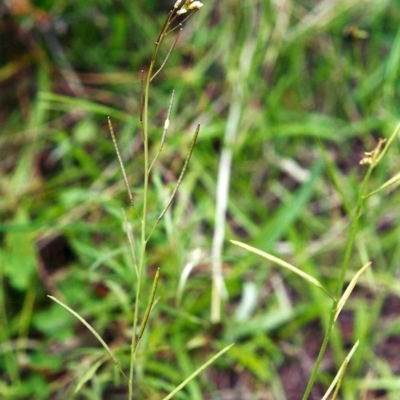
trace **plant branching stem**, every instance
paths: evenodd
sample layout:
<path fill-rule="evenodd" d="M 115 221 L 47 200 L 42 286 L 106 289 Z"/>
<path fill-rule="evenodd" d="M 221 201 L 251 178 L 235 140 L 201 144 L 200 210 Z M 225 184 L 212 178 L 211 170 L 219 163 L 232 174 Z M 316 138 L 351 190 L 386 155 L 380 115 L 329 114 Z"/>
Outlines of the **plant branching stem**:
<path fill-rule="evenodd" d="M 129 399 L 133 400 L 134 364 L 135 366 L 137 347 L 137 333 L 139 310 L 139 305 L 141 293 L 141 285 L 145 261 L 145 255 L 147 242 L 146 239 L 147 213 L 148 202 L 149 168 L 148 141 L 149 97 L 151 77 L 152 76 L 156 57 L 161 40 L 161 38 L 156 45 L 147 75 L 144 91 L 142 128 L 143 140 L 144 164 L 143 198 L 140 243 L 140 250 L 138 268 L 137 284 L 135 302 L 133 324 L 131 348 L 131 353 L 129 377 Z"/>
<path fill-rule="evenodd" d="M 171 22 L 172 13 L 170 13 L 167 18 L 160 32 L 160 34 L 155 44 L 155 47 L 147 75 L 144 87 L 142 111 L 142 122 L 143 145 L 144 161 L 143 200 L 141 225 L 140 246 L 140 250 L 138 268 L 137 284 L 135 300 L 131 349 L 131 353 L 129 377 L 129 399 L 133 400 L 134 373 L 134 369 L 136 358 L 138 337 L 137 333 L 139 314 L 139 306 L 141 294 L 141 284 L 144 270 L 147 241 L 146 237 L 147 227 L 148 193 L 149 183 L 149 144 L 148 140 L 149 132 L 149 105 L 150 87 L 156 60 L 160 48 L 165 37 L 165 33 L 168 29 Z"/>
<path fill-rule="evenodd" d="M 146 248 L 149 237 L 147 236 L 148 196 L 150 175 L 149 148 L 149 104 L 151 83 L 153 78 L 160 72 L 165 65 L 171 53 L 177 42 L 177 38 L 173 43 L 163 62 L 158 70 L 154 72 L 156 61 L 161 47 L 166 36 L 177 28 L 182 26 L 182 22 L 171 28 L 171 24 L 175 21 L 177 17 L 176 10 L 172 10 L 168 15 L 161 29 L 156 42 L 146 79 L 143 86 L 143 79 L 141 79 L 141 86 L 142 97 L 140 100 L 140 121 L 142 129 L 144 162 L 143 198 L 139 254 L 139 258 L 137 272 L 137 282 L 134 311 L 131 347 L 130 370 L 129 369 L 128 396 L 129 400 L 133 400 L 134 392 L 134 374 L 137 351 L 139 342 L 149 314 L 146 311 L 140 334 L 138 331 L 139 309 L 139 305 L 141 297 L 141 285 L 144 273 L 146 258 Z M 191 12 L 185 20 L 185 21 L 195 13 Z M 154 300 L 154 292 L 152 295 Z"/>

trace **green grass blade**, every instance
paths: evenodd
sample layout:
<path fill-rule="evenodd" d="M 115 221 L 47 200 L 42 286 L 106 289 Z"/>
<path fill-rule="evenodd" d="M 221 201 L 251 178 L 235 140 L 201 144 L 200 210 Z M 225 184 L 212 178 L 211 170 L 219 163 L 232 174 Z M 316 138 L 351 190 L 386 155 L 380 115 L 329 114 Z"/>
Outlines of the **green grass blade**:
<path fill-rule="evenodd" d="M 322 159 L 321 161 L 316 162 L 312 169 L 310 179 L 293 195 L 292 199 L 283 205 L 274 216 L 271 216 L 270 222 L 267 223 L 265 227 L 260 232 L 256 241 L 256 247 L 269 248 L 275 241 L 279 240 L 286 231 L 298 217 L 312 196 L 316 182 L 322 170 L 324 164 Z"/>
<path fill-rule="evenodd" d="M 336 386 L 335 392 L 333 396 L 332 395 L 332 400 L 334 400 L 337 396 L 338 390 L 340 389 L 340 385 L 341 383 L 349 362 L 357 348 L 359 344 L 359 341 L 357 341 L 352 348 L 346 357 L 341 366 L 334 379 L 329 387 L 327 391 L 321 400 L 327 400 L 329 395 L 335 387 Z M 337 385 L 338 381 L 340 383 Z"/>
<path fill-rule="evenodd" d="M 310 275 L 301 270 L 294 266 L 270 254 L 253 247 L 245 244 L 239 241 L 231 240 L 231 244 L 232 243 L 264 258 L 276 264 L 277 265 L 287 269 L 296 274 L 305 280 L 317 287 L 321 289 L 332 298 L 333 297 L 323 286 L 319 281 Z"/>
<path fill-rule="evenodd" d="M 162 399 L 164 400 L 168 400 L 170 399 L 176 394 L 192 380 L 208 367 L 231 348 L 234 344 L 234 343 L 227 346 L 215 355 L 209 360 L 200 367 L 179 385 L 170 393 L 167 396 Z"/>
<path fill-rule="evenodd" d="M 96 114 L 108 116 L 115 118 L 122 121 L 128 122 L 131 116 L 123 112 L 118 111 L 114 108 L 102 105 L 95 102 L 73 97 L 65 96 L 47 92 L 39 92 L 39 100 L 44 102 L 64 104 L 73 107 L 77 107 L 86 111 Z"/>
<path fill-rule="evenodd" d="M 371 192 L 364 196 L 364 199 L 376 194 L 381 191 L 395 184 L 400 181 L 400 173 L 398 173 L 383 184 L 377 189 Z"/>
<path fill-rule="evenodd" d="M 103 363 L 104 362 L 103 360 L 99 360 L 88 369 L 80 378 L 76 387 L 74 391 L 74 394 L 78 393 L 84 384 L 93 377 L 96 372 Z"/>
<path fill-rule="evenodd" d="M 368 262 L 359 270 L 351 280 L 345 291 L 339 301 L 337 307 L 334 319 L 335 322 L 337 318 L 345 304 L 347 300 L 351 294 L 353 290 L 361 276 L 364 272 L 371 264 L 371 262 Z"/>
<path fill-rule="evenodd" d="M 120 365 L 118 361 L 109 347 L 93 327 L 83 318 L 76 312 L 73 310 L 68 306 L 61 301 L 50 295 L 48 295 L 48 297 L 60 305 L 68 311 L 73 315 L 87 327 L 102 345 L 109 355 L 113 362 L 124 377 L 126 377 L 122 370 Z"/>

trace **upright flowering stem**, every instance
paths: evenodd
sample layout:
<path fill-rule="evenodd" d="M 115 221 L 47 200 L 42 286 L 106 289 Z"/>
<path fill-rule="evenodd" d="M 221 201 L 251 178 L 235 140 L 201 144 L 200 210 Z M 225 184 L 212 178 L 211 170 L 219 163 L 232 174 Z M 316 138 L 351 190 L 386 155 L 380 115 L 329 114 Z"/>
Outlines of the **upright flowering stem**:
<path fill-rule="evenodd" d="M 164 66 L 176 42 L 174 42 L 159 70 L 155 72 L 155 65 L 159 51 L 167 34 L 171 32 L 180 26 L 198 10 L 203 5 L 198 1 L 192 1 L 188 0 L 181 6 L 182 1 L 178 0 L 175 4 L 174 8 L 168 15 L 161 29 L 158 37 L 155 46 L 145 82 L 144 88 L 141 124 L 143 139 L 144 167 L 143 194 L 143 203 L 141 217 L 141 225 L 140 244 L 135 302 L 131 346 L 131 353 L 129 377 L 129 400 L 133 400 L 134 392 L 134 375 L 136 356 L 140 339 L 137 333 L 138 329 L 139 309 L 139 305 L 141 297 L 141 285 L 145 268 L 146 248 L 148 239 L 147 232 L 148 194 L 150 173 L 149 164 L 149 107 L 150 89 L 152 80 Z M 189 11 L 190 13 L 187 18 L 181 23 L 175 23 L 178 16 Z"/>

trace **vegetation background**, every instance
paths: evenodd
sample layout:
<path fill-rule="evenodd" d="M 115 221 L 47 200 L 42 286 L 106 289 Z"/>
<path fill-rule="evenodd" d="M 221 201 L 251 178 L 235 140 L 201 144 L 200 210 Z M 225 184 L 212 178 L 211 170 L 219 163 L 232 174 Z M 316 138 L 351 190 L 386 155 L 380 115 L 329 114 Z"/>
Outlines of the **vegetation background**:
<path fill-rule="evenodd" d="M 353 208 L 366 167 L 358 164 L 364 153 L 374 148 L 379 138 L 389 137 L 400 119 L 400 0 L 222 0 L 209 2 L 188 22 L 164 71 L 156 79 L 150 105 L 154 151 L 160 138 L 172 89 L 176 90 L 168 139 L 154 177 L 150 201 L 154 215 L 173 187 L 190 144 L 192 128 L 201 123 L 199 140 L 176 201 L 149 243 L 148 274 L 144 290 L 149 292 L 156 267 L 162 270 L 157 299 L 139 358 L 138 398 L 159 399 L 224 346 L 235 341 L 235 346 L 175 398 L 180 399 L 300 399 L 323 338 L 331 303 L 324 293 L 304 281 L 232 245 L 228 239 L 236 239 L 275 254 L 318 278 L 333 293 L 348 233 L 349 211 Z M 130 207 L 107 125 L 107 116 L 111 117 L 132 188 L 138 195 L 142 176 L 141 134 L 139 129 L 140 71 L 148 66 L 158 32 L 173 1 L 74 0 L 13 0 L 0 3 L 0 398 L 5 399 L 126 399 L 126 387 L 89 330 L 45 295 L 51 294 L 67 303 L 89 321 L 115 351 L 124 369 L 128 364 L 135 281 L 121 210 L 123 206 L 134 229 L 138 221 Z M 368 199 L 362 215 L 347 281 L 369 260 L 373 266 L 362 278 L 341 315 L 311 398 L 320 399 L 353 343 L 361 342 L 346 372 L 341 399 L 399 399 L 400 281 L 400 196 L 396 185 Z M 226 144 L 234 152 L 222 264 L 229 298 L 223 301 L 221 323 L 210 323 L 211 292 L 210 255 L 215 227 L 215 210 L 220 154 Z M 399 172 L 399 141 L 395 141 L 368 183 L 372 191 Z M 76 395 L 73 391 L 84 374 L 89 378 Z"/>

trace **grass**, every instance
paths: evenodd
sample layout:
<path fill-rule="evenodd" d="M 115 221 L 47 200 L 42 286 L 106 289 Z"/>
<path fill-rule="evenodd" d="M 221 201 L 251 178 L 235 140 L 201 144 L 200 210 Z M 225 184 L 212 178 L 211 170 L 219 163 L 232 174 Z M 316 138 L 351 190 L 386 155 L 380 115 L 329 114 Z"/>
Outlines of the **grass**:
<path fill-rule="evenodd" d="M 154 304 L 136 359 L 135 386 L 137 398 L 162 399 L 203 364 L 231 342 L 235 345 L 174 397 L 180 399 L 302 399 L 327 331 L 330 337 L 308 399 L 321 399 L 342 366 L 339 399 L 397 399 L 399 372 L 396 351 L 399 334 L 398 306 L 400 289 L 397 280 L 400 256 L 398 219 L 400 199 L 396 181 L 386 188 L 385 183 L 398 175 L 399 140 L 395 137 L 375 168 L 358 164 L 366 152 L 374 150 L 380 137 L 390 139 L 399 121 L 399 51 L 398 8 L 393 1 L 223 1 L 207 4 L 186 25 L 166 66 L 156 79 L 149 100 L 149 160 L 156 156 L 173 88 L 175 92 L 167 140 L 149 183 L 147 220 L 152 227 L 174 189 L 198 123 L 202 129 L 176 198 L 148 242 L 141 300 L 135 302 L 136 278 L 121 211 L 123 207 L 135 239 L 140 236 L 140 220 L 130 205 L 106 119 L 110 116 L 137 210 L 143 209 L 143 154 L 140 130 L 140 71 L 149 66 L 155 40 L 166 15 L 154 2 L 112 5 L 106 1 L 52 5 L 38 0 L 32 13 L 21 14 L 0 8 L 2 31 L 9 40 L 1 48 L 5 61 L 0 68 L 0 117 L 2 132 L 0 139 L 0 264 L 1 268 L 0 313 L 0 398 L 108 399 L 129 398 L 125 382 L 90 332 L 76 319 L 45 296 L 49 293 L 79 313 L 101 335 L 126 373 L 129 369 L 135 305 L 145 311 L 157 269 L 161 271 Z M 322 290 L 294 273 L 231 244 L 236 240 L 282 260 L 317 280 L 337 301 L 359 269 L 370 261 L 331 330 L 332 301 Z M 39 11 L 51 17 L 52 30 L 45 30 Z M 357 205 L 361 206 L 357 224 L 350 225 Z M 343 363 L 357 341 L 358 347 L 345 367 Z M 79 395 L 73 393 L 81 381 Z"/>

